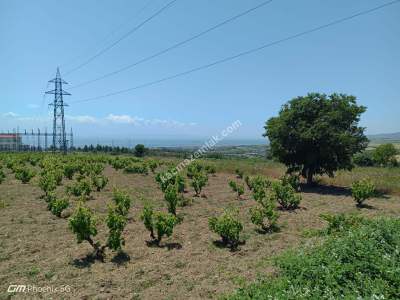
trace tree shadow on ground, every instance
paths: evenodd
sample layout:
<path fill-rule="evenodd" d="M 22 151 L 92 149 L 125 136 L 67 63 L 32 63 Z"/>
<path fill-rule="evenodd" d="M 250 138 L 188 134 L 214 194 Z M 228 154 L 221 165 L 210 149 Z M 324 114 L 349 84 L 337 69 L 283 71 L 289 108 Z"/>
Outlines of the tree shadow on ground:
<path fill-rule="evenodd" d="M 239 245 L 243 245 L 247 242 L 245 240 L 239 241 L 237 245 L 233 246 L 226 243 L 221 240 L 216 240 L 212 242 L 214 246 L 221 249 L 228 248 L 231 252 L 235 252 L 240 251 L 240 249 Z"/>
<path fill-rule="evenodd" d="M 81 258 L 77 258 L 72 261 L 72 265 L 80 269 L 86 268 L 90 268 L 93 263 L 95 263 L 96 259 L 92 253 L 88 254 L 85 257 Z"/>
<path fill-rule="evenodd" d="M 131 260 L 130 256 L 126 253 L 122 251 L 119 251 L 111 260 L 112 262 L 118 265 L 124 265 Z"/>
<path fill-rule="evenodd" d="M 365 209 L 376 210 L 377 208 L 371 205 L 364 203 L 362 204 L 357 205 L 355 206 L 359 209 Z"/>
<path fill-rule="evenodd" d="M 351 196 L 351 189 L 347 187 L 343 187 L 330 185 L 314 185 L 310 186 L 305 184 L 301 184 L 301 192 L 306 193 L 315 193 L 323 195 L 342 196 Z"/>
<path fill-rule="evenodd" d="M 166 243 L 162 243 L 158 244 L 156 240 L 149 240 L 151 241 L 146 241 L 146 245 L 149 247 L 162 248 L 166 248 L 169 250 L 178 249 L 176 250 L 182 249 L 182 244 L 175 242 Z"/>

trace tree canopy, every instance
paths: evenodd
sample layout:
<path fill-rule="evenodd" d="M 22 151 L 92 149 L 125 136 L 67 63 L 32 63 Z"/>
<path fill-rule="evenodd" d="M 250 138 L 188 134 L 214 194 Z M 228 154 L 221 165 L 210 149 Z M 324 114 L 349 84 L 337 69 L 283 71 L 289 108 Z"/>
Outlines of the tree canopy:
<path fill-rule="evenodd" d="M 264 136 L 269 138 L 272 156 L 287 166 L 289 173 L 298 172 L 307 179 L 307 183 L 312 183 L 314 174 L 326 174 L 332 177 L 337 169 L 349 169 L 353 168 L 352 159 L 354 154 L 366 148 L 368 140 L 364 134 L 364 127 L 357 127 L 361 114 L 366 111 L 366 107 L 357 105 L 355 96 L 340 94 L 329 95 L 317 93 L 310 93 L 305 96 L 296 97 L 282 106 L 278 116 L 269 119 L 266 123 Z"/>
<path fill-rule="evenodd" d="M 376 147 L 376 148 L 373 153 L 373 158 L 377 164 L 382 165 L 396 164 L 396 160 L 395 156 L 396 156 L 398 152 L 394 145 L 390 143 L 386 144 L 382 144 Z"/>

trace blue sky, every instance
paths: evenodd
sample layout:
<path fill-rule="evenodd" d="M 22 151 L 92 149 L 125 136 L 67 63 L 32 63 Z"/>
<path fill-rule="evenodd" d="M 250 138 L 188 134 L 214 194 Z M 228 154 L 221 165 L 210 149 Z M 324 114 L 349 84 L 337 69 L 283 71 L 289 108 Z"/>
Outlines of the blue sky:
<path fill-rule="evenodd" d="M 261 139 L 264 122 L 278 113 L 281 105 L 292 98 L 309 92 L 344 93 L 356 95 L 359 103 L 368 107 L 361 123 L 369 134 L 400 131 L 399 113 L 400 109 L 400 3 L 338 25 L 263 50 L 223 64 L 149 87 L 90 102 L 78 103 L 73 102 L 131 87 L 190 69 L 334 20 L 387 2 L 380 0 L 307 0 L 299 1 L 277 0 L 239 19 L 177 49 L 115 76 L 70 91 L 72 96 L 65 98 L 71 105 L 66 109 L 67 127 L 73 127 L 76 135 L 98 138 L 123 138 L 141 137 L 152 138 L 206 138 L 218 133 L 237 119 L 243 125 L 231 135 L 232 139 Z M 62 75 L 120 37 L 166 4 L 168 0 L 62 1 L 36 1 L 0 0 L 0 74 L 1 90 L 0 131 L 18 126 L 22 128 L 51 128 L 47 105 L 52 100 L 48 95 L 43 102 L 43 96 L 48 80 L 54 77 L 58 65 Z M 253 0 L 178 0 L 172 6 L 117 45 L 82 68 L 63 77 L 69 83 L 65 89 L 127 65 L 185 39 L 261 2 Z"/>

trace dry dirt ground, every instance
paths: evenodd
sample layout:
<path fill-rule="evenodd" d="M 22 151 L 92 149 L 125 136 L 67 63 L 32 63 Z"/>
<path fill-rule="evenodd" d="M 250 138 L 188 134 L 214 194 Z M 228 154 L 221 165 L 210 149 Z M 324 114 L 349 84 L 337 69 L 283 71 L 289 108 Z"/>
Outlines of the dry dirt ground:
<path fill-rule="evenodd" d="M 204 190 L 205 197 L 193 197 L 194 192 L 190 187 L 184 197 L 194 199 L 191 205 L 179 208 L 178 212 L 184 215 L 183 223 L 176 227 L 172 236 L 163 240 L 160 248 L 148 246 L 149 235 L 139 218 L 144 197 L 160 209 L 165 209 L 162 194 L 154 180 L 154 175 L 124 174 L 107 166 L 105 173 L 111 180 L 104 191 L 97 193 L 87 203 L 99 216 L 99 233 L 94 240 L 104 243 L 106 239 L 106 230 L 103 222 L 111 196 L 113 185 L 128 190 L 134 200 L 130 213 L 130 220 L 124 232 L 126 242 L 123 255 L 107 251 L 105 263 L 90 259 L 91 248 L 87 243 L 77 244 L 75 236 L 69 231 L 67 219 L 53 216 L 46 208 L 46 203 L 40 197 L 42 193 L 36 183 L 37 177 L 31 184 L 21 184 L 10 173 L 0 187 L 0 299 L 14 298 L 91 299 L 194 299 L 215 298 L 275 270 L 271 266 L 271 258 L 287 249 L 307 243 L 306 230 L 322 228 L 325 223 L 318 217 L 322 213 L 357 212 L 366 215 L 400 215 L 400 199 L 397 195 L 368 200 L 369 208 L 357 209 L 347 190 L 343 188 L 323 187 L 302 191 L 301 208 L 292 212 L 280 212 L 280 232 L 260 234 L 249 220 L 248 208 L 255 204 L 247 190 L 242 200 L 238 200 L 228 185 L 229 180 L 237 180 L 233 174 L 220 173 L 209 177 L 209 183 Z M 238 251 L 232 252 L 216 243 L 219 237 L 208 230 L 208 217 L 220 213 L 224 207 L 232 204 L 239 207 L 244 227 L 242 237 L 245 241 Z M 59 293 L 11 294 L 6 291 L 10 284 L 34 285 L 38 287 L 50 287 L 70 286 L 70 292 Z M 69 180 L 66 180 L 58 192 L 62 194 Z"/>

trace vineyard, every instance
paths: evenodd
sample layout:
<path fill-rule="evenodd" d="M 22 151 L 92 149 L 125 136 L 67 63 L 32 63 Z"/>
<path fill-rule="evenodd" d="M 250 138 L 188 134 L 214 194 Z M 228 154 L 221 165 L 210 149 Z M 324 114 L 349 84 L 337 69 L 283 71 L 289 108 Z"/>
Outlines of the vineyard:
<path fill-rule="evenodd" d="M 211 298 L 230 295 L 240 288 L 267 276 L 275 276 L 278 271 L 273 259 L 289 250 L 321 243 L 323 232 L 337 228 L 339 224 L 348 224 L 347 216 L 351 216 L 350 222 L 364 225 L 375 217 L 400 215 L 399 191 L 400 173 L 399 168 L 357 168 L 351 172 L 340 173 L 335 179 L 321 177 L 317 187 L 306 187 L 298 177 L 286 175 L 283 165 L 263 160 L 241 159 L 206 159 L 195 161 L 178 173 L 174 168 L 181 162 L 175 158 L 121 156 L 100 154 L 73 154 L 68 156 L 35 153 L 0 154 L 0 257 L 1 299 L 9 297 L 5 292 L 9 284 L 68 285 L 73 289 L 64 298 L 108 299 L 112 297 L 132 299 L 164 299 Z M 386 283 L 389 298 L 400 291 L 391 290 L 393 282 L 387 279 Z M 249 296 L 245 289 L 232 297 L 245 298 Z M 378 171 L 382 176 L 373 176 Z"/>

